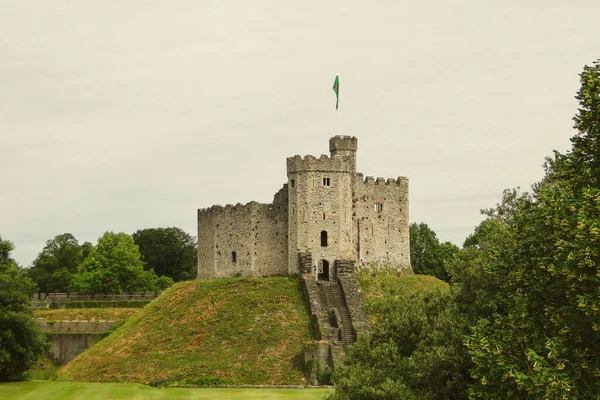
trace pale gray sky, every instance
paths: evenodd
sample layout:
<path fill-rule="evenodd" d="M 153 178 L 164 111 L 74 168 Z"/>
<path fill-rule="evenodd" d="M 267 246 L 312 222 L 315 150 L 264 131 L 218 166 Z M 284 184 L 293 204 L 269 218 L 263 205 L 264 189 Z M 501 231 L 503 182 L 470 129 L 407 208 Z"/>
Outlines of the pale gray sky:
<path fill-rule="evenodd" d="M 410 220 L 429 223 L 441 239 L 460 244 L 481 219 L 479 209 L 495 205 L 504 188 L 528 186 L 542 177 L 542 160 L 555 149 L 564 151 L 569 147 L 579 71 L 600 56 L 600 3 L 596 0 L 530 0 L 494 2 L 458 0 L 414 1 L 288 1 L 274 0 L 233 1 L 116 1 L 0 0 L 0 235 L 16 244 L 15 258 L 27 266 L 50 238 L 66 231 L 93 243 L 107 230 L 131 233 L 138 229 L 176 225 L 196 235 L 196 208 L 254 200 L 267 203 L 286 180 L 286 156 L 328 153 L 328 137 L 339 133 L 332 82 L 339 71 L 343 133 L 359 137 L 358 169 L 366 175 L 410 178 Z"/>

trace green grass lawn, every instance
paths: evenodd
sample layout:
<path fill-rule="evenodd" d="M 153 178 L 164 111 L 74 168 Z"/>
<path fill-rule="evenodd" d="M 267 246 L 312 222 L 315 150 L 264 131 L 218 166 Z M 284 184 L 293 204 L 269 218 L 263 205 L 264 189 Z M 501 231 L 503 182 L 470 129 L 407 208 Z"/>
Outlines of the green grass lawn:
<path fill-rule="evenodd" d="M 38 381 L 26 381 L 15 383 L 6 383 L 0 384 L 0 399 L 42 400 L 65 400 L 78 399 L 85 400 L 104 399 L 117 400 L 121 399 L 134 400 L 157 399 L 196 399 L 200 400 L 207 399 L 217 400 L 222 399 L 262 399 L 266 400 L 285 399 L 314 400 L 319 399 L 333 390 L 329 389 L 269 389 L 237 388 L 233 389 L 223 388 L 170 388 L 160 389 L 138 384 L 97 383 L 60 382 Z"/>

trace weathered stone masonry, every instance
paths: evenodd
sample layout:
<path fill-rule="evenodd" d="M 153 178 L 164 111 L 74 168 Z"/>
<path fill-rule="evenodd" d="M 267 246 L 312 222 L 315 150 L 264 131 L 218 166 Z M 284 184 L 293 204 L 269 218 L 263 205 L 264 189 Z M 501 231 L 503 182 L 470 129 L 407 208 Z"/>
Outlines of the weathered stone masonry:
<path fill-rule="evenodd" d="M 357 268 L 377 269 L 382 267 L 399 269 L 410 268 L 408 229 L 408 179 L 403 177 L 391 179 L 373 178 L 356 172 L 357 138 L 348 136 L 334 136 L 329 141 L 330 156 L 295 156 L 287 159 L 287 171 L 288 181 L 275 196 L 272 204 L 253 203 L 213 207 L 198 210 L 198 278 L 211 278 L 238 276 L 266 276 L 298 273 L 298 256 L 300 252 L 310 254 L 312 261 L 311 271 L 315 279 L 336 280 L 335 264 L 336 260 L 353 260 Z"/>

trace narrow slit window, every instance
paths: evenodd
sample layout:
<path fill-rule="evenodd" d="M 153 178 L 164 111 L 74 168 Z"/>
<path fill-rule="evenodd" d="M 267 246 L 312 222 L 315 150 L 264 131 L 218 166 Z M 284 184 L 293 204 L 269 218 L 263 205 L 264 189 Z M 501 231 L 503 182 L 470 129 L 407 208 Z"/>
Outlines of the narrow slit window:
<path fill-rule="evenodd" d="M 330 186 L 330 178 L 323 178 L 323 185 L 326 186 Z"/>
<path fill-rule="evenodd" d="M 326 218 L 326 214 L 324 212 L 323 214 L 323 220 L 327 219 Z"/>
<path fill-rule="evenodd" d="M 291 187 L 294 188 L 295 186 L 295 179 L 291 179 Z"/>
<path fill-rule="evenodd" d="M 383 210 L 383 204 L 381 203 L 376 203 L 376 211 L 377 213 L 381 213 Z"/>
<path fill-rule="evenodd" d="M 322 231 L 321 234 L 321 246 L 323 247 L 327 247 L 328 245 L 328 235 L 327 231 Z"/>
<path fill-rule="evenodd" d="M 237 262 L 237 255 L 235 251 L 234 250 L 231 254 L 232 262 L 235 263 Z"/>

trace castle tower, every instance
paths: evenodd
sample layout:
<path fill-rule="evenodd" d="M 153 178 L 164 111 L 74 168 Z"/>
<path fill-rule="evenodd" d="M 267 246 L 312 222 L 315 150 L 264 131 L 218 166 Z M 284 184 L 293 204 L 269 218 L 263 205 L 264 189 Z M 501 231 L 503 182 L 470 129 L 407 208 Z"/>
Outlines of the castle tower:
<path fill-rule="evenodd" d="M 345 136 L 338 135 L 333 137 L 329 141 L 329 148 L 331 157 L 347 157 L 351 160 L 352 170 L 352 175 L 356 175 L 356 163 L 357 141 L 357 137 Z"/>
<path fill-rule="evenodd" d="M 296 156 L 287 159 L 288 190 L 288 268 L 290 274 L 297 272 L 297 262 L 298 252 L 311 253 L 314 273 L 320 273 L 323 280 L 335 277 L 334 264 L 336 260 L 353 258 L 353 227 L 352 208 L 353 188 L 356 172 L 357 138 L 347 136 L 335 136 L 330 139 L 330 157 L 323 155 L 319 158 L 308 156 L 303 158 Z"/>

